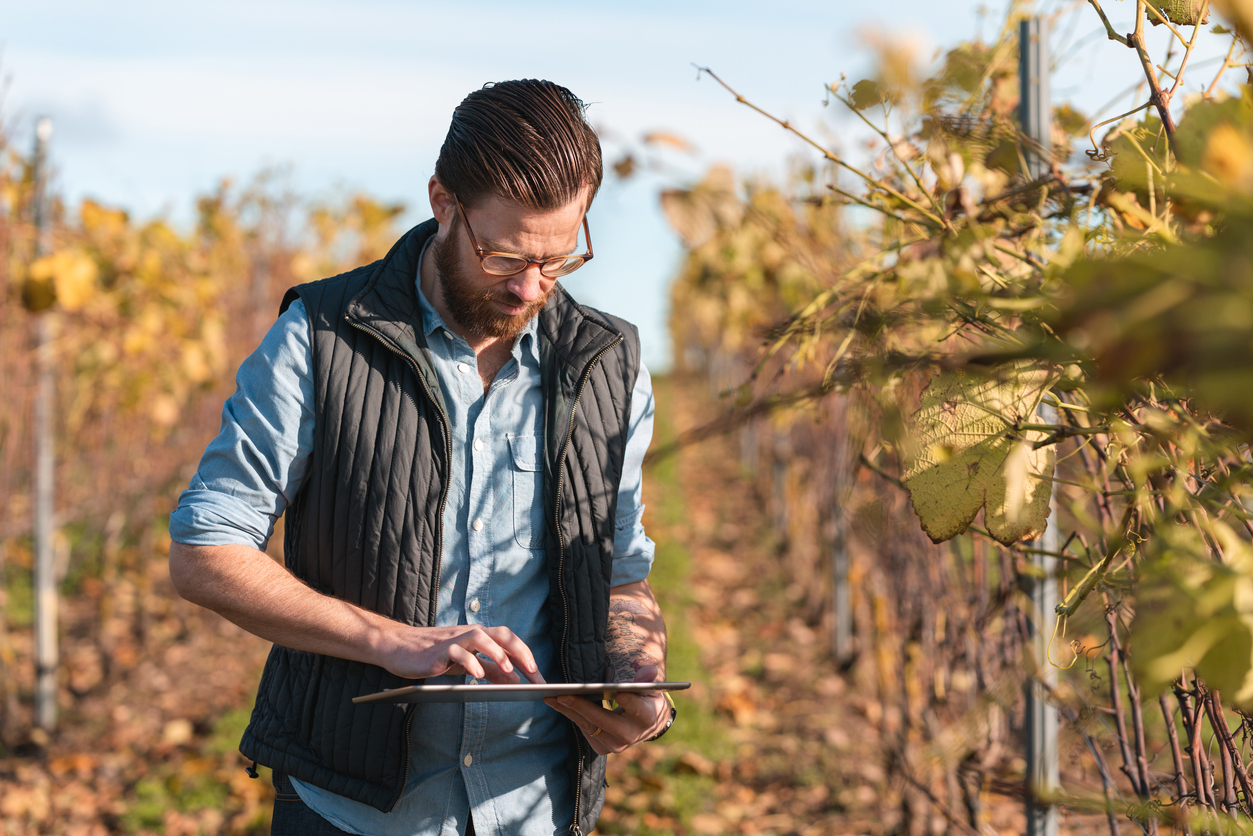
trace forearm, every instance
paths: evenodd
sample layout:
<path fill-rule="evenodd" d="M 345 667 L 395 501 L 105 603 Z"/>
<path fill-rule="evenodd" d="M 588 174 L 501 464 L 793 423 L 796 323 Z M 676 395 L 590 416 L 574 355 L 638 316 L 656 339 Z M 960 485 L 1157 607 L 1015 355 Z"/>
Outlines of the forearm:
<path fill-rule="evenodd" d="M 606 646 L 609 673 L 613 681 L 624 682 L 635 681 L 639 670 L 646 666 L 656 667 L 658 680 L 665 680 L 666 630 L 659 606 L 646 580 L 611 588 Z"/>
<path fill-rule="evenodd" d="M 618 682 L 653 682 L 665 680 L 666 632 L 660 609 L 646 580 L 611 588 L 606 644 L 608 680 Z M 592 701 L 575 697 L 551 698 L 545 702 L 575 722 L 594 751 L 599 753 L 620 752 L 633 745 L 654 738 L 666 729 L 671 715 L 669 705 L 659 691 L 646 694 L 617 694 L 619 707 L 611 712 Z"/>
<path fill-rule="evenodd" d="M 170 576 L 178 593 L 187 600 L 214 611 L 253 634 L 286 647 L 376 664 L 384 664 L 389 619 L 313 590 L 263 552 L 245 545 L 193 546 L 175 542 L 170 549 Z"/>
<path fill-rule="evenodd" d="M 176 591 L 188 600 L 212 610 L 259 637 L 287 647 L 378 665 L 401 677 L 416 679 L 445 674 L 465 674 L 498 682 L 517 682 L 515 663 L 532 682 L 543 681 L 530 650 L 508 627 L 471 625 L 416 628 L 311 589 L 261 551 L 247 546 L 195 546 L 173 543 L 170 552 L 170 572 Z"/>

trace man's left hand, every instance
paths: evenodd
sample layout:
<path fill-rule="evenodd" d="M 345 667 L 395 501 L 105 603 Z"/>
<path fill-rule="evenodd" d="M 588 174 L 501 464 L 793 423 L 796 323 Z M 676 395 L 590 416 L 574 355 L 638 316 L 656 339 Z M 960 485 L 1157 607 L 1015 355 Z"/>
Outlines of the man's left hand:
<path fill-rule="evenodd" d="M 619 753 L 638 743 L 652 738 L 664 729 L 670 716 L 669 704 L 660 691 L 640 693 L 619 693 L 617 697 L 618 708 L 610 712 L 591 700 L 576 696 L 545 699 L 547 704 L 573 721 L 579 728 L 594 750 L 600 754 Z M 654 665 L 643 665 L 637 672 L 634 682 L 660 682 L 660 673 Z"/>

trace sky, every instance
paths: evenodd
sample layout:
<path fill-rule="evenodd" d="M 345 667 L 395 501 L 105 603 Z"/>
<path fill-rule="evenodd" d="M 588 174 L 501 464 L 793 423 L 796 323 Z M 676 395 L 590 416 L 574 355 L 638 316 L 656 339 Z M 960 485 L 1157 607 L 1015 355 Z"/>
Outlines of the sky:
<path fill-rule="evenodd" d="M 779 0 L 767 3 L 735 0 L 636 0 L 632 5 L 561 1 L 436 3 L 392 0 L 229 0 L 195 4 L 147 0 L 0 0 L 0 76 L 6 78 L 0 116 L 10 135 L 25 148 L 38 115 L 54 119 L 52 154 L 59 191 L 73 203 L 89 196 L 144 218 L 163 215 L 186 224 L 197 195 L 211 191 L 224 176 L 241 183 L 266 167 L 282 167 L 299 193 L 317 199 L 358 190 L 408 205 L 407 225 L 430 217 L 425 190 L 453 108 L 468 92 L 491 80 L 534 77 L 560 82 L 590 104 L 588 118 L 601 134 L 608 163 L 653 131 L 687 139 L 695 152 L 659 151 L 666 167 L 623 181 L 609 176 L 588 217 L 597 259 L 564 282 L 577 299 L 628 318 L 640 327 L 646 363 L 657 372 L 670 367 L 667 288 L 681 257 L 681 246 L 661 215 L 657 190 L 689 181 L 712 164 L 725 161 L 744 173 L 782 177 L 791 159 L 816 159 L 799 141 L 743 106 L 708 77 L 700 78 L 695 66 L 710 67 L 747 98 L 851 154 L 860 136 L 851 121 L 823 105 L 825 85 L 847 74 L 850 82 L 871 73 L 875 35 L 914 42 L 924 57 L 1000 25 L 1005 6 L 998 0 L 947 3 L 889 0 L 866 4 Z M 1056 28 L 1055 48 L 1069 57 L 1053 78 L 1054 100 L 1071 99 L 1091 114 L 1137 80 L 1133 55 L 1100 35 L 1098 18 L 1080 2 L 1079 13 Z M 1130 0 L 1109 0 L 1109 14 L 1121 31 L 1130 30 Z M 1163 56 L 1167 31 L 1150 30 L 1150 46 Z M 1203 51 L 1193 58 L 1194 67 L 1213 57 Z"/>

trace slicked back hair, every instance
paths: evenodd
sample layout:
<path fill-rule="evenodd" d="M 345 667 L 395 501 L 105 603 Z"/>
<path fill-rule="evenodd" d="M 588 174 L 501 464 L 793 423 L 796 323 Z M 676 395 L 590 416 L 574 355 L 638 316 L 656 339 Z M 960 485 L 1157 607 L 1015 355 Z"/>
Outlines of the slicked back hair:
<path fill-rule="evenodd" d="M 548 210 L 561 208 L 575 200 L 589 186 L 593 198 L 602 181 L 602 156 L 598 138 L 584 116 L 586 105 L 566 88 L 548 81 L 531 79 L 490 83 L 467 96 L 453 112 L 452 121 L 435 167 L 435 176 L 468 207 L 490 194 L 516 201 L 531 209 Z"/>

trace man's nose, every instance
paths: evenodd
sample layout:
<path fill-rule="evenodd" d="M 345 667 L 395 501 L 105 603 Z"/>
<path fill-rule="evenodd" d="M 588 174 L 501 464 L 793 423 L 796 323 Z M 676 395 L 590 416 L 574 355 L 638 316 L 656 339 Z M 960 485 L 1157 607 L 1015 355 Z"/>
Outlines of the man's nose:
<path fill-rule="evenodd" d="M 506 288 L 526 304 L 531 303 L 539 299 L 544 295 L 545 287 L 552 280 L 542 276 L 539 265 L 529 264 L 526 269 L 509 278 Z"/>

